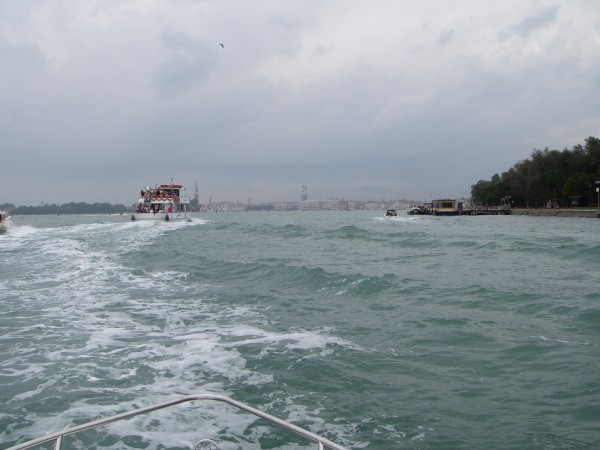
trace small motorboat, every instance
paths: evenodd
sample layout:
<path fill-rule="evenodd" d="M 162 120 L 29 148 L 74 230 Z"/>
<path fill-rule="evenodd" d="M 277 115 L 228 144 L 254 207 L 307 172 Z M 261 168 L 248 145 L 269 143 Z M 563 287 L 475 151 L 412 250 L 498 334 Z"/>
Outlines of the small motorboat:
<path fill-rule="evenodd" d="M 10 218 L 10 216 L 8 212 L 1 210 L 0 211 L 0 229 L 4 229 L 7 222 Z"/>

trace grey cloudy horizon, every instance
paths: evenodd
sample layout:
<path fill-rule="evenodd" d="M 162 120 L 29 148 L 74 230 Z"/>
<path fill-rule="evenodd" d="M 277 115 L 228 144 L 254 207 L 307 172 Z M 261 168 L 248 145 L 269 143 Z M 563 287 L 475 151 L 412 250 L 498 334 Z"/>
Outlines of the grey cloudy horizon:
<path fill-rule="evenodd" d="M 340 0 L 255 1 L 123 0 L 116 2 L 77 0 L 0 1 L 0 147 L 2 151 L 0 202 L 30 205 L 76 201 L 132 204 L 141 186 L 165 183 L 172 178 L 192 190 L 197 179 L 201 201 L 299 201 L 302 182 L 308 185 L 309 199 L 343 198 L 353 200 L 405 198 L 424 201 L 434 197 L 467 197 L 472 184 L 508 169 L 536 148 L 567 149 L 600 132 L 600 3 L 592 0 L 482 2 L 471 0 L 374 1 Z"/>

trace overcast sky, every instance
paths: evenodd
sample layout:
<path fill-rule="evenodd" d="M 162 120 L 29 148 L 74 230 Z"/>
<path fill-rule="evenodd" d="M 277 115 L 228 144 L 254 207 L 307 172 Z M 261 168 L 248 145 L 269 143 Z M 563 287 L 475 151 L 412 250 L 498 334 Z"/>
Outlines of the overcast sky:
<path fill-rule="evenodd" d="M 582 144 L 587 136 L 600 137 L 600 0 L 506 0 L 494 3 L 477 0 L 297 0 L 163 0 L 0 0 L 0 201 L 26 205 L 85 201 L 132 204 L 143 186 L 174 180 L 187 186 L 191 194 L 197 179 L 202 203 L 228 200 L 246 202 L 299 201 L 303 182 L 307 183 L 309 199 L 344 198 L 348 200 L 469 196 L 471 184 L 507 170 L 537 148 L 563 149 Z"/>

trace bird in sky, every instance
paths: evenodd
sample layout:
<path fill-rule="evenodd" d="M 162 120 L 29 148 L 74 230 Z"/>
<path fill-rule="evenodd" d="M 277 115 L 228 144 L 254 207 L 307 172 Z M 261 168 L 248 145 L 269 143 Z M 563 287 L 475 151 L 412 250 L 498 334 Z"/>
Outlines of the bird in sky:
<path fill-rule="evenodd" d="M 224 48 L 224 44 L 220 43 L 217 45 L 219 45 L 223 48 Z"/>

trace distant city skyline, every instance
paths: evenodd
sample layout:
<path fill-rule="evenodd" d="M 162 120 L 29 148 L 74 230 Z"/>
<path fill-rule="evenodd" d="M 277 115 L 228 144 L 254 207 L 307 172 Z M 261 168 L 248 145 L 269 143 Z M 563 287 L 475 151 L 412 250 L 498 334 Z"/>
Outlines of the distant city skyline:
<path fill-rule="evenodd" d="M 296 199 L 285 199 L 274 201 L 267 201 L 253 200 L 250 196 L 244 201 L 237 199 L 224 199 L 214 200 L 211 194 L 204 200 L 201 195 L 197 180 L 192 191 L 185 186 L 187 195 L 194 200 L 200 205 L 224 204 L 226 203 L 242 205 L 259 205 L 283 203 L 302 205 L 303 202 L 313 202 L 330 203 L 343 201 L 353 203 L 388 203 L 392 202 L 411 203 L 426 201 L 431 200 L 431 198 L 423 199 L 411 199 L 403 197 L 379 198 L 353 198 L 347 197 L 311 198 L 308 194 L 308 187 L 307 183 L 302 183 Z M 17 206 L 33 206 L 70 203 L 108 203 L 128 205 L 138 202 L 136 197 L 134 200 L 119 202 L 76 200 L 70 200 L 63 202 L 41 201 L 37 204 L 17 204 L 9 200 L 1 203 L 11 203 Z M 148 185 L 151 189 L 155 185 Z M 156 183 L 156 187 L 160 184 Z"/>

